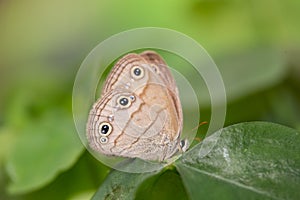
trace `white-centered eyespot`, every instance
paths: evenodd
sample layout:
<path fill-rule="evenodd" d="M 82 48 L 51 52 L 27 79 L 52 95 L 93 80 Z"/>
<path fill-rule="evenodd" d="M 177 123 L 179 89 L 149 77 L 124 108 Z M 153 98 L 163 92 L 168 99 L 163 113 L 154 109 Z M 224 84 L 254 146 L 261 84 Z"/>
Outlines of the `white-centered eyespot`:
<path fill-rule="evenodd" d="M 134 101 L 135 100 L 135 96 L 133 95 L 132 94 L 129 98 L 132 100 L 130 101 Z"/>
<path fill-rule="evenodd" d="M 131 102 L 135 100 L 135 98 L 132 94 L 131 96 L 127 97 L 129 96 L 120 96 L 117 100 L 117 105 L 121 108 L 128 108 L 131 104 Z"/>
<path fill-rule="evenodd" d="M 104 136 L 100 137 L 100 143 L 102 144 L 106 144 L 108 142 L 108 138 Z"/>
<path fill-rule="evenodd" d="M 104 136 L 108 136 L 112 131 L 113 128 L 112 127 L 110 123 L 106 122 L 102 122 L 99 127 L 99 131 L 100 135 Z"/>
<path fill-rule="evenodd" d="M 144 77 L 144 69 L 142 67 L 138 66 L 135 66 L 131 68 L 131 74 L 132 78 L 136 79 L 140 79 Z"/>

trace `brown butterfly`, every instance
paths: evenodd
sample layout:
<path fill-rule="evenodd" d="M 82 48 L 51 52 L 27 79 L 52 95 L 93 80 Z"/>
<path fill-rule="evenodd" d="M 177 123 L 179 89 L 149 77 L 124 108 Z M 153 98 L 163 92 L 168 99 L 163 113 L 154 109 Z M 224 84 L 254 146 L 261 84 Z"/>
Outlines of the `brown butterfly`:
<path fill-rule="evenodd" d="M 188 141 L 180 139 L 183 121 L 182 110 L 177 87 L 174 79 L 164 60 L 155 51 L 145 51 L 140 54 L 130 53 L 121 58 L 115 65 L 108 76 L 102 90 L 101 98 L 97 100 L 90 111 L 87 126 L 87 136 L 90 148 L 105 155 L 117 156 L 135 158 L 140 158 L 146 160 L 151 160 L 162 161 L 171 157 L 179 151 L 185 151 L 188 147 Z"/>

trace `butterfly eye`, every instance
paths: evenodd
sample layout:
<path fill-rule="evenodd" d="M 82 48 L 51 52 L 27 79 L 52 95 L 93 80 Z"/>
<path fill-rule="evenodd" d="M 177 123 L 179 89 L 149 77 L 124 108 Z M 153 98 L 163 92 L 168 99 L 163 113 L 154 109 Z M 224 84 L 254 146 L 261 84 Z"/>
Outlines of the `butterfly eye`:
<path fill-rule="evenodd" d="M 105 136 L 107 136 L 111 133 L 112 129 L 112 128 L 111 124 L 110 124 L 106 122 L 102 122 L 99 127 L 100 135 Z"/>
<path fill-rule="evenodd" d="M 120 96 L 117 100 L 117 104 L 122 108 L 128 108 L 131 104 L 131 102 L 135 100 L 135 97 L 133 96 L 128 97 L 126 96 Z"/>
<path fill-rule="evenodd" d="M 131 68 L 131 76 L 135 79 L 141 79 L 144 75 L 144 69 L 142 67 L 138 66 L 135 66 Z"/>
<path fill-rule="evenodd" d="M 183 140 L 181 140 L 179 145 L 180 145 L 181 150 L 184 152 L 188 149 L 189 145 L 189 142 L 185 139 Z"/>
<path fill-rule="evenodd" d="M 108 142 L 108 138 L 106 137 L 101 137 L 100 139 L 100 143 L 104 144 Z"/>

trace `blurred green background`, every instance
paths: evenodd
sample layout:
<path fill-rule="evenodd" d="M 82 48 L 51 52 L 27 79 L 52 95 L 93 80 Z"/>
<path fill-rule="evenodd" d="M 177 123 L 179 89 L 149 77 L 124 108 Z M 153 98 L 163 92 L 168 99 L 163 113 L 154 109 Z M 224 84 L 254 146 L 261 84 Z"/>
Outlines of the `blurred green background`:
<path fill-rule="evenodd" d="M 120 1 L 69 1 L 39 1 L 35 0 L 21 1 L 2 0 L 0 4 L 0 199 L 74 199 L 89 199 L 101 184 L 109 170 L 86 152 L 78 139 L 72 118 L 72 89 L 77 70 L 85 57 L 97 44 L 113 34 L 133 28 L 149 26 L 170 28 L 184 33 L 193 38 L 205 48 L 217 64 L 223 77 L 228 97 L 228 108 L 225 126 L 239 122 L 257 120 L 264 120 L 282 124 L 300 130 L 300 11 L 300 0 L 254 0 L 248 1 L 226 0 L 164 0 L 140 1 L 136 0 Z M 181 188 L 178 175 L 169 178 Z M 202 111 L 209 116 L 209 106 Z M 204 113 L 204 120 L 209 120 Z"/>

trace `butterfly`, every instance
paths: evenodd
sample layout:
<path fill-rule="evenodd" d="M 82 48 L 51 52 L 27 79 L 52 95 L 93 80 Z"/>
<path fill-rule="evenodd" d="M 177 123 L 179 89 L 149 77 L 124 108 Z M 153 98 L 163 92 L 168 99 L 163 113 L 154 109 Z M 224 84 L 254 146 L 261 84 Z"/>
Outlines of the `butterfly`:
<path fill-rule="evenodd" d="M 157 161 L 163 161 L 170 158 L 178 152 L 187 150 L 189 144 L 186 139 L 181 140 L 181 135 L 183 124 L 183 114 L 179 96 L 179 92 L 174 78 L 171 73 L 166 63 L 160 55 L 153 51 L 145 51 L 139 54 L 131 53 L 124 56 L 114 65 L 107 78 L 102 89 L 101 96 L 94 104 L 89 113 L 86 130 L 87 134 L 88 145 L 92 150 L 108 156 L 116 156 L 132 158 L 139 158 L 144 160 Z"/>

